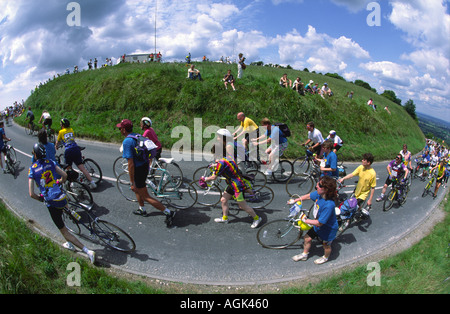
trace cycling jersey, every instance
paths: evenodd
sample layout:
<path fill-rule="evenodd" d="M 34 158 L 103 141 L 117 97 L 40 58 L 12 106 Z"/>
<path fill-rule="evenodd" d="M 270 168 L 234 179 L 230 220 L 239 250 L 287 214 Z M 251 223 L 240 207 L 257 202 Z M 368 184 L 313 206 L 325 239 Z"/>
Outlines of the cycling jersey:
<path fill-rule="evenodd" d="M 235 162 L 226 158 L 222 158 L 217 164 L 216 169 L 214 173 L 216 176 L 220 176 L 225 178 L 228 186 L 231 186 L 236 196 L 243 192 L 247 189 L 251 189 L 251 183 L 247 180 L 242 177 L 240 172 Z"/>
<path fill-rule="evenodd" d="M 329 242 L 335 240 L 338 229 L 338 224 L 335 212 L 335 204 L 333 200 L 327 200 L 323 198 L 315 191 L 310 194 L 311 201 L 315 201 L 315 204 L 313 212 L 314 218 L 318 220 L 322 225 L 321 227 L 313 226 L 314 230 L 320 238 L 324 241 Z"/>
<path fill-rule="evenodd" d="M 40 193 L 44 196 L 44 200 L 45 200 L 48 207 L 63 208 L 66 206 L 67 202 L 66 196 L 63 192 L 60 187 L 56 182 L 56 165 L 53 161 L 41 159 L 34 163 L 32 165 L 29 169 L 28 178 L 33 179 L 36 183 L 39 189 Z"/>
<path fill-rule="evenodd" d="M 58 135 L 57 142 L 62 142 L 67 150 L 68 147 L 69 148 L 71 148 L 77 146 L 75 139 L 74 132 L 72 128 L 63 128 L 59 133 Z"/>
<path fill-rule="evenodd" d="M 398 177 L 399 177 L 403 174 L 404 174 L 407 169 L 407 168 L 403 162 L 402 162 L 399 164 L 397 164 L 396 160 L 394 160 L 390 162 L 389 166 L 391 170 L 391 178 Z"/>
<path fill-rule="evenodd" d="M 4 144 L 3 137 L 5 136 L 5 132 L 3 128 L 0 128 L 0 151 L 3 150 L 4 146 Z"/>
<path fill-rule="evenodd" d="M 329 153 L 324 153 L 323 156 L 324 164 L 324 168 L 328 168 L 335 169 L 335 171 L 324 171 L 321 176 L 326 176 L 339 177 L 339 171 L 337 168 L 337 161 L 338 163 L 337 155 L 333 152 L 332 151 Z"/>

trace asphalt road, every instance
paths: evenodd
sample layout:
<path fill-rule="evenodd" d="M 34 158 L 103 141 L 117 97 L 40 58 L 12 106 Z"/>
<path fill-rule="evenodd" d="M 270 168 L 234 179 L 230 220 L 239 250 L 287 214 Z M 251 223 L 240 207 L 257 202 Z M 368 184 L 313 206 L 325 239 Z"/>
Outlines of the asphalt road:
<path fill-rule="evenodd" d="M 114 161 L 120 154 L 118 145 L 78 140 L 80 146 L 86 146 L 85 155 L 99 163 L 103 172 L 104 180 L 93 194 L 95 203 L 94 211 L 98 216 L 123 228 L 134 238 L 138 249 L 132 254 L 119 253 L 82 238 L 82 242 L 95 249 L 101 262 L 135 274 L 140 274 L 152 278 L 177 282 L 214 285 L 247 285 L 283 282 L 330 272 L 375 254 L 379 251 L 394 245 L 398 241 L 415 230 L 432 212 L 447 191 L 441 188 L 438 197 L 433 200 L 432 196 L 420 197 L 426 183 L 415 179 L 405 205 L 401 207 L 394 206 L 389 212 L 383 212 L 381 203 L 374 203 L 370 219 L 353 226 L 333 243 L 330 261 L 320 266 L 314 264 L 314 260 L 324 254 L 321 246 L 312 247 L 308 261 L 295 263 L 290 258 L 301 252 L 302 239 L 292 247 L 282 250 L 270 250 L 259 246 L 256 237 L 257 229 L 250 229 L 251 219 L 244 211 L 230 218 L 230 224 L 216 224 L 213 219 L 221 216 L 221 207 L 210 208 L 199 206 L 177 213 L 173 229 L 166 228 L 164 215 L 146 205 L 150 216 L 145 218 L 131 214 L 138 204 L 127 201 L 117 192 L 112 167 Z M 15 125 L 5 128 L 7 136 L 13 139 L 12 144 L 16 148 L 19 162 L 18 176 L 15 180 L 10 174 L 0 174 L 0 196 L 15 212 L 34 224 L 59 243 L 64 242 L 44 206 L 28 197 L 27 178 L 31 148 L 38 139 L 26 135 L 23 128 Z M 285 204 L 288 198 L 284 184 L 269 183 L 275 194 L 275 200 L 265 209 L 257 211 L 265 222 L 286 217 L 289 208 Z M 375 197 L 379 196 L 381 188 L 386 178 L 386 163 L 375 163 L 374 167 L 378 177 Z M 185 177 L 190 180 L 194 171 L 208 162 L 179 162 Z M 352 172 L 359 164 L 346 164 L 348 173 Z M 355 184 L 350 181 L 346 184 Z"/>

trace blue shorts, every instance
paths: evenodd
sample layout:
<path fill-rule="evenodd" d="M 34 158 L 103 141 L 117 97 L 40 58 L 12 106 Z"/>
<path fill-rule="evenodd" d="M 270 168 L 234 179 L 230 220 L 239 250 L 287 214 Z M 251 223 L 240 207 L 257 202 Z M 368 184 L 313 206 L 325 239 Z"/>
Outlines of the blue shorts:
<path fill-rule="evenodd" d="M 75 147 L 66 148 L 64 155 L 66 164 L 71 167 L 74 162 L 76 166 L 77 166 L 83 163 L 81 151 L 79 147 L 77 146 L 73 146 Z"/>

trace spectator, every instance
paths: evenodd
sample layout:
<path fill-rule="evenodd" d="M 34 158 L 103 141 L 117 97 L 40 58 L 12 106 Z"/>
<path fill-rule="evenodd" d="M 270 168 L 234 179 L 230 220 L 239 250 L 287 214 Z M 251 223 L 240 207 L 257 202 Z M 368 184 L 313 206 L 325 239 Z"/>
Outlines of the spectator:
<path fill-rule="evenodd" d="M 321 96 L 322 98 L 329 97 L 333 96 L 333 93 L 330 88 L 329 88 L 327 83 L 324 83 L 324 85 L 321 90 Z"/>
<path fill-rule="evenodd" d="M 280 86 L 286 88 L 290 88 L 292 86 L 292 82 L 291 80 L 287 78 L 287 74 L 283 74 L 283 75 L 280 79 L 279 84 Z"/>
<path fill-rule="evenodd" d="M 193 64 L 192 64 L 188 71 L 188 78 L 194 80 L 198 78 L 201 82 L 203 80 L 201 76 L 201 74 L 199 70 L 195 69 L 195 65 Z"/>
<path fill-rule="evenodd" d="M 235 80 L 232 74 L 231 75 L 231 70 L 228 70 L 227 73 L 223 79 L 224 83 L 226 89 L 228 89 L 228 85 L 229 83 L 232 87 L 234 91 L 236 90 L 234 84 Z"/>
<path fill-rule="evenodd" d="M 293 83 L 293 87 L 292 85 L 293 90 L 297 91 L 300 95 L 304 95 L 305 94 L 304 85 L 302 81 L 301 83 L 301 79 L 302 78 L 298 77 L 297 78 Z"/>
<path fill-rule="evenodd" d="M 367 103 L 367 105 L 372 107 L 374 111 L 376 110 L 375 106 L 373 102 L 373 100 L 371 97 Z"/>
<path fill-rule="evenodd" d="M 388 106 L 385 106 L 384 110 L 385 110 L 389 113 L 387 114 L 391 114 L 391 113 L 388 108 Z"/>
<path fill-rule="evenodd" d="M 244 62 L 245 62 L 246 58 L 245 57 L 244 58 L 242 53 L 239 54 L 238 71 L 238 77 L 236 78 L 240 79 L 242 78 L 243 70 L 245 70 L 246 66 Z"/>

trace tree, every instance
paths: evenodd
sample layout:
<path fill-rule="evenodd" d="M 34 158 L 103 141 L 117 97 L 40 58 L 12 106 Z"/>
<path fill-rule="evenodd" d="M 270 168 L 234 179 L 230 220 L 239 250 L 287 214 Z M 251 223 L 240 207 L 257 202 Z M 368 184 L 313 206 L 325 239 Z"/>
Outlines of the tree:
<path fill-rule="evenodd" d="M 416 109 L 416 105 L 414 104 L 413 100 L 409 99 L 405 104 L 404 108 L 413 119 L 417 121 Z"/>
<path fill-rule="evenodd" d="M 397 97 L 394 91 L 390 90 L 385 90 L 381 95 L 397 104 L 401 106 L 402 100 L 398 98 Z"/>

